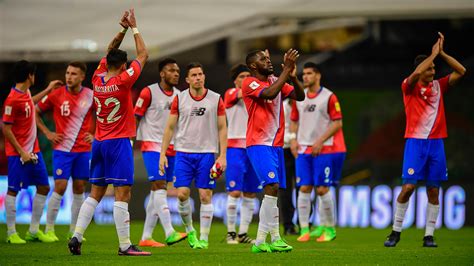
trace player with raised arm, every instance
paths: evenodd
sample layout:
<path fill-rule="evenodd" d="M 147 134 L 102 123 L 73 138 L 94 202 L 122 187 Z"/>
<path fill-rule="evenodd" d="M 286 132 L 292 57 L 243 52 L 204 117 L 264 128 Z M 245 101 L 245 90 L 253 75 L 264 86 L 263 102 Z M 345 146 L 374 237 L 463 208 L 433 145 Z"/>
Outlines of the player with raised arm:
<path fill-rule="evenodd" d="M 166 152 L 168 160 L 168 167 L 163 176 L 159 172 L 159 162 L 162 140 L 165 126 L 170 112 L 172 101 L 179 91 L 176 87 L 179 82 L 180 70 L 175 59 L 167 58 L 159 62 L 158 67 L 159 74 L 161 79 L 159 83 L 155 83 L 144 88 L 141 92 L 135 106 L 135 115 L 138 122 L 137 139 L 140 143 L 144 163 L 148 174 L 148 178 L 151 184 L 151 190 L 146 210 L 146 217 L 142 236 L 139 246 L 162 247 L 165 245 L 152 239 L 152 234 L 158 218 L 158 216 L 165 232 L 165 244 L 171 245 L 185 239 L 187 235 L 183 233 L 176 232 L 172 226 L 171 217 L 167 202 L 167 186 L 168 182 L 173 182 L 175 152 L 172 144 Z"/>
<path fill-rule="evenodd" d="M 300 236 L 297 240 L 301 242 L 307 242 L 312 237 L 316 237 L 318 242 L 324 242 L 334 240 L 336 236 L 334 213 L 334 203 L 330 190 L 330 186 L 337 186 L 339 181 L 346 152 L 346 148 L 342 128 L 342 115 L 339 102 L 335 94 L 328 89 L 320 85 L 321 74 L 315 63 L 309 62 L 304 65 L 303 74 L 303 82 L 305 87 L 306 99 L 301 102 L 293 102 L 291 113 L 290 133 L 291 150 L 296 159 L 296 167 L 297 185 L 300 189 L 297 204 L 300 227 Z M 315 186 L 318 200 L 320 224 L 314 231 L 310 233 L 309 222 L 311 207 L 311 194 Z"/>
<path fill-rule="evenodd" d="M 226 189 L 228 193 L 227 200 L 227 235 L 226 239 L 228 244 L 249 243 L 253 243 L 256 241 L 250 238 L 247 234 L 252 218 L 255 207 L 255 201 L 256 193 L 261 192 L 261 185 L 249 160 L 246 151 L 246 134 L 248 117 L 246 108 L 242 98 L 242 91 L 241 87 L 243 79 L 250 77 L 250 70 L 243 64 L 238 64 L 231 69 L 231 77 L 235 87 L 227 90 L 225 94 L 224 102 L 226 109 L 226 114 L 228 121 L 228 130 L 227 167 L 225 175 L 226 179 Z M 240 211 L 240 219 L 239 234 L 236 233 L 237 205 L 243 193 Z"/>
<path fill-rule="evenodd" d="M 283 145 L 284 127 L 285 123 L 282 103 L 283 99 L 289 97 L 298 101 L 304 100 L 305 96 L 303 87 L 296 77 L 296 61 L 299 56 L 298 51 L 290 48 L 285 54 L 282 74 L 277 79 L 273 74 L 273 67 L 267 52 L 261 51 L 255 51 L 248 54 L 246 58 L 246 63 L 251 72 L 252 76 L 245 79 L 242 84 L 243 97 L 249 117 L 247 127 L 246 139 L 247 153 L 251 163 L 264 189 L 265 195 L 260 209 L 258 230 L 256 242 L 251 249 L 253 253 L 270 252 L 287 252 L 294 249 L 280 237 L 279 228 L 279 210 L 277 204 L 277 196 L 279 187 L 284 188 L 286 184 L 284 164 Z M 268 232 L 271 236 L 271 244 L 265 243 Z M 289 78 L 294 86 L 285 83 Z"/>
<path fill-rule="evenodd" d="M 92 113 L 93 93 L 91 89 L 81 85 L 85 77 L 87 68 L 85 64 L 81 62 L 70 62 L 67 68 L 65 75 L 66 85 L 60 88 L 55 90 L 43 98 L 36 106 L 36 118 L 37 126 L 53 144 L 53 175 L 55 180 L 54 191 L 51 196 L 48 203 L 46 226 L 45 233 L 57 241 L 59 240 L 54 231 L 54 226 L 60 206 L 63 195 L 66 190 L 69 177 L 73 178 L 73 199 L 71 209 L 71 220 L 69 232 L 67 238 L 70 239 L 74 231 L 79 211 L 84 199 L 84 192 L 86 183 L 89 178 L 89 165 L 91 145 L 94 138 L 93 135 Z M 39 114 L 52 110 L 56 128 L 56 132 L 52 132 L 46 127 Z"/>
<path fill-rule="evenodd" d="M 395 247 L 399 241 L 405 215 L 408 208 L 409 200 L 418 182 L 422 180 L 426 182 L 428 202 L 426 212 L 426 224 L 425 235 L 423 239 L 423 247 L 438 247 L 433 238 L 435 227 L 439 212 L 439 190 L 442 181 L 446 181 L 448 177 L 443 138 L 447 138 L 447 129 L 445 116 L 443 95 L 459 81 L 466 71 L 465 67 L 444 51 L 444 36 L 438 32 L 439 37 L 434 45 L 430 56 L 420 55 L 415 58 L 415 69 L 411 75 L 403 81 L 401 86 L 403 94 L 406 115 L 405 148 L 402 175 L 403 184 L 401 192 L 398 196 L 394 213 L 393 229 L 384 244 L 387 247 Z M 453 70 L 452 73 L 439 79 L 434 80 L 435 70 L 434 60 L 438 57 L 442 58 Z"/>
<path fill-rule="evenodd" d="M 46 89 L 34 96 L 31 96 L 30 87 L 34 85 L 35 79 L 36 65 L 27 61 L 23 60 L 15 63 L 13 69 L 13 73 L 15 85 L 12 88 L 4 103 L 3 124 L 3 133 L 5 137 L 5 152 L 8 159 L 8 187 L 5 199 L 6 222 L 7 228 L 7 243 L 16 244 L 23 244 L 27 241 L 54 242 L 55 240 L 38 229 L 46 200 L 47 195 L 50 189 L 46 166 L 39 148 L 37 137 L 37 129 L 35 121 L 35 104 L 54 88 L 59 86 L 63 83 L 58 80 L 52 81 Z M 21 189 L 30 185 L 35 185 L 37 190 L 36 194 L 33 200 L 31 222 L 24 241 L 18 234 L 15 227 L 16 221 L 16 196 Z"/>
<path fill-rule="evenodd" d="M 177 152 L 175 160 L 175 174 L 176 178 L 174 185 L 178 191 L 178 210 L 186 229 L 189 245 L 194 249 L 208 249 L 208 238 L 213 216 L 212 191 L 215 187 L 215 180 L 210 176 L 213 165 L 224 171 L 226 167 L 227 135 L 227 128 L 224 104 L 219 94 L 205 88 L 205 76 L 202 65 L 198 63 L 191 63 L 187 66 L 186 75 L 186 81 L 189 85 L 189 89 L 182 91 L 174 98 L 162 142 L 159 167 L 162 174 L 166 174 L 169 164 L 166 154 L 173 136 L 175 136 L 175 148 Z M 192 220 L 192 209 L 189 198 L 191 184 L 194 179 L 194 185 L 198 188 L 201 205 L 200 210 L 200 236 L 199 241 Z M 219 156 L 216 161 L 215 156 L 219 151 Z"/>
<path fill-rule="evenodd" d="M 151 253 L 142 251 L 130 242 L 130 215 L 128 209 L 128 202 L 130 201 L 134 170 L 133 163 L 133 152 L 129 138 L 134 137 L 136 133 L 131 91 L 133 85 L 138 78 L 148 57 L 148 53 L 141 35 L 138 30 L 133 8 L 130 12 L 126 11 L 122 17 L 120 24 L 124 29 L 117 34 L 108 47 L 107 56 L 102 59 L 92 78 L 94 101 L 97 119 L 95 139 L 92 145 L 92 154 L 90 174 L 91 192 L 89 196 L 84 202 L 81 208 L 73 237 L 68 244 L 70 252 L 75 255 L 80 255 L 83 235 L 93 216 L 95 209 L 105 193 L 109 184 L 114 186 L 115 201 L 113 211 L 113 215 L 119 242 L 118 255 L 133 256 L 144 256 L 151 255 Z M 128 27 L 132 28 L 137 54 L 136 58 L 127 69 L 127 52 L 118 49 L 124 37 Z"/>

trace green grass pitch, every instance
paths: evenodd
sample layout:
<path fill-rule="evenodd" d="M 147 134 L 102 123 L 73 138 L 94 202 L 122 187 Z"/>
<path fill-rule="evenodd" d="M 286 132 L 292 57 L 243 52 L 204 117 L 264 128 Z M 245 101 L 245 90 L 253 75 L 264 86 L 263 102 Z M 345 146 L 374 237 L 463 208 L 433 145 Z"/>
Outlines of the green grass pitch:
<path fill-rule="evenodd" d="M 6 233 L 6 228 L 5 224 L 0 225 L 0 265 L 29 265 L 33 264 L 56 265 L 161 265 L 302 265 L 322 265 L 335 264 L 358 265 L 362 264 L 379 265 L 400 265 L 404 264 L 437 265 L 474 265 L 474 228 L 466 228 L 456 231 L 441 228 L 434 233 L 439 247 L 432 249 L 422 247 L 422 239 L 424 230 L 408 229 L 403 232 L 401 241 L 396 248 L 383 248 L 383 243 L 390 230 L 338 228 L 337 233 L 337 239 L 329 243 L 317 243 L 313 241 L 306 243 L 298 243 L 295 236 L 286 236 L 286 240 L 295 247 L 291 253 L 259 254 L 251 254 L 249 245 L 228 245 L 223 241 L 226 231 L 225 225 L 216 221 L 211 228 L 210 245 L 209 250 L 191 250 L 185 241 L 170 247 L 160 248 L 144 248 L 153 252 L 152 257 L 119 257 L 117 253 L 118 243 L 114 225 L 91 225 L 86 232 L 87 241 L 83 244 L 81 256 L 71 256 L 67 248 L 67 242 L 64 238 L 68 228 L 67 226 L 56 226 L 57 235 L 63 240 L 54 244 L 32 243 L 18 246 L 5 243 Z M 132 242 L 137 244 L 141 235 L 143 222 L 134 221 L 131 228 Z M 161 226 L 157 225 L 154 236 L 156 241 L 163 241 L 164 237 Z M 23 237 L 28 227 L 24 225 L 17 225 L 18 233 Z M 257 224 L 251 224 L 251 236 L 255 235 Z"/>

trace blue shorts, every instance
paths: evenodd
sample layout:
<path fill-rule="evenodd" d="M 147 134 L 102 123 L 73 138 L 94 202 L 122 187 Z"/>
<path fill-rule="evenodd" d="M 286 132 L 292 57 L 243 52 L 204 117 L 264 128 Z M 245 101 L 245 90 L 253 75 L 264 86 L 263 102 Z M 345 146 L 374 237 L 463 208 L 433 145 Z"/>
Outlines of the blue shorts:
<path fill-rule="evenodd" d="M 286 188 L 286 177 L 285 170 L 284 153 L 282 147 L 277 147 L 261 145 L 256 145 L 254 146 L 247 147 L 247 154 L 252 165 L 257 175 L 262 186 L 263 187 L 269 184 L 278 183 L 280 188 Z"/>
<path fill-rule="evenodd" d="M 256 193 L 261 192 L 262 187 L 258 178 L 250 162 L 245 148 L 228 148 L 226 160 L 227 160 L 227 168 L 225 172 L 226 184 L 226 189 L 228 192 L 235 191 L 241 191 L 245 192 Z"/>
<path fill-rule="evenodd" d="M 101 141 L 95 140 L 92 145 L 92 155 L 90 171 L 90 183 L 99 186 L 106 186 L 109 184 L 116 186 L 132 185 L 133 183 L 134 168 L 133 153 L 129 138 L 119 138 L 117 139 L 110 139 Z"/>
<path fill-rule="evenodd" d="M 215 161 L 215 153 L 191 153 L 177 152 L 175 159 L 175 178 L 174 185 L 176 188 L 183 187 L 190 187 L 193 179 L 195 187 L 200 188 L 207 189 L 211 189 L 215 188 L 215 180 L 210 177 L 210 171 Z"/>
<path fill-rule="evenodd" d="M 406 139 L 404 155 L 403 170 L 402 174 L 403 184 L 417 184 L 418 181 L 426 181 L 426 186 L 438 187 L 441 185 L 441 181 L 445 181 L 448 179 L 448 175 L 445 156 L 443 139 L 417 139 L 410 138 Z"/>
<path fill-rule="evenodd" d="M 70 176 L 74 179 L 83 180 L 89 180 L 89 171 L 91 152 L 66 152 L 57 150 L 53 150 L 53 173 L 54 179 L 64 179 L 68 180 Z"/>
<path fill-rule="evenodd" d="M 48 177 L 46 166 L 41 152 L 36 154 L 38 158 L 38 163 L 36 164 L 31 163 L 23 165 L 22 164 L 19 156 L 8 156 L 8 191 L 19 192 L 22 188 L 26 188 L 31 185 L 45 186 L 49 186 L 49 182 Z"/>
<path fill-rule="evenodd" d="M 174 171 L 175 157 L 173 156 L 166 156 L 168 160 L 168 168 L 165 169 L 164 175 L 160 175 L 159 170 L 159 165 L 160 153 L 151 151 L 143 151 L 142 154 L 145 166 L 148 176 L 148 180 L 151 181 L 164 180 L 168 182 L 173 182 Z"/>
<path fill-rule="evenodd" d="M 299 154 L 296 160 L 296 183 L 297 187 L 304 186 L 337 186 L 339 182 L 346 153 L 334 153 L 330 154 L 321 154 L 315 157 L 310 154 Z"/>

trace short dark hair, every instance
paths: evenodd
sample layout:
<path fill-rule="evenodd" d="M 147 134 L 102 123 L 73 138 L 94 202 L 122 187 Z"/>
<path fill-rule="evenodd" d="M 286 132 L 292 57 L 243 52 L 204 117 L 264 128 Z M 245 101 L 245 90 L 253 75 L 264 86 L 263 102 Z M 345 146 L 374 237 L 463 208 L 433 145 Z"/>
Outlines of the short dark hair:
<path fill-rule="evenodd" d="M 235 65 L 231 68 L 230 73 L 232 81 L 234 81 L 240 73 L 245 72 L 249 72 L 250 74 L 250 70 L 246 65 L 242 64 L 238 64 L 236 65 Z"/>
<path fill-rule="evenodd" d="M 306 62 L 303 67 L 304 68 L 312 68 L 315 73 L 321 73 L 320 70 L 319 66 L 316 63 L 312 62 Z"/>
<path fill-rule="evenodd" d="M 107 66 L 110 68 L 116 69 L 120 68 L 120 66 L 127 62 L 127 53 L 124 51 L 119 49 L 115 49 L 115 48 L 109 51 L 107 55 Z"/>
<path fill-rule="evenodd" d="M 68 66 L 72 66 L 73 67 L 78 68 L 85 74 L 87 71 L 87 67 L 85 63 L 83 62 L 77 61 L 73 61 L 68 64 Z"/>
<path fill-rule="evenodd" d="M 259 52 L 262 52 L 262 50 L 254 50 L 256 51 L 251 51 L 251 52 L 247 54 L 246 59 L 246 63 L 247 67 L 251 68 L 250 67 L 250 63 L 251 64 L 256 61 L 255 60 L 256 57 Z"/>
<path fill-rule="evenodd" d="M 428 59 L 428 56 L 423 54 L 419 54 L 421 55 L 417 55 L 414 60 L 414 68 L 418 67 L 418 65 L 422 63 L 427 57 Z"/>
<path fill-rule="evenodd" d="M 204 69 L 201 63 L 197 62 L 192 62 L 188 64 L 186 68 L 186 76 L 188 76 L 190 70 L 194 68 L 201 68 L 203 71 Z"/>
<path fill-rule="evenodd" d="M 162 60 L 161 60 L 158 65 L 158 69 L 160 73 L 164 68 L 166 65 L 171 64 L 177 64 L 177 61 L 175 59 L 171 58 L 166 58 Z"/>
<path fill-rule="evenodd" d="M 35 74 L 36 70 L 36 66 L 35 64 L 25 60 L 21 60 L 21 61 L 16 62 L 13 67 L 13 71 L 12 71 L 15 84 L 16 83 L 21 83 L 26 81 L 29 75 L 34 74 Z"/>

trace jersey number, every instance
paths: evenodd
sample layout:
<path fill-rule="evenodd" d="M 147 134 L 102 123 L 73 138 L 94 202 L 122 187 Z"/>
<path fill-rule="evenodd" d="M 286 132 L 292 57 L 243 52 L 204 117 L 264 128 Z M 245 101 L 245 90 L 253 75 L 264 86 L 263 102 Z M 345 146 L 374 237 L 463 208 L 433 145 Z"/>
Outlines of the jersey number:
<path fill-rule="evenodd" d="M 25 114 L 26 118 L 27 118 L 31 116 L 31 108 L 29 104 L 27 103 L 25 103 Z"/>
<path fill-rule="evenodd" d="M 70 108 L 69 101 L 64 101 L 60 108 L 61 110 L 61 116 L 69 116 L 70 114 Z"/>
<path fill-rule="evenodd" d="M 121 102 L 116 98 L 112 97 L 110 97 L 105 100 L 104 105 L 108 107 L 112 102 L 114 105 L 114 107 L 107 117 L 106 122 L 107 123 L 113 123 L 120 119 L 122 115 L 115 116 L 118 111 L 119 111 Z M 99 99 L 97 97 L 93 97 L 97 107 L 96 116 L 97 114 L 97 120 L 102 123 L 104 123 L 104 119 L 100 117 L 99 116 L 100 113 L 102 109 L 102 106 Z"/>

